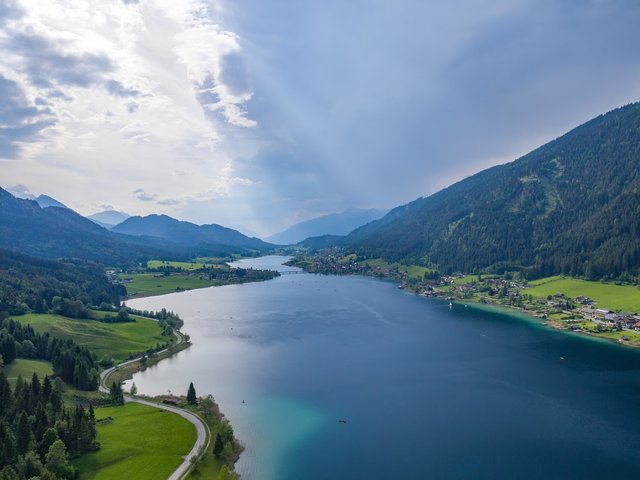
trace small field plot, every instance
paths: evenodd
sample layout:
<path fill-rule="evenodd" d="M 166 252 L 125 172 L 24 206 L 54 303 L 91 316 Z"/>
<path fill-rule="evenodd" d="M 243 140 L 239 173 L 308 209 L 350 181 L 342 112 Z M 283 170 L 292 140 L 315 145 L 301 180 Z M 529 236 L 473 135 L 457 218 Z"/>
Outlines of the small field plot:
<path fill-rule="evenodd" d="M 97 440 L 101 446 L 99 451 L 86 454 L 74 461 L 74 465 L 81 470 L 81 480 L 110 480 L 115 479 L 148 480 L 166 479 L 179 465 L 195 443 L 196 433 L 194 426 L 186 420 L 176 414 L 136 403 L 131 403 L 118 407 L 96 408 L 97 428 L 98 433 Z"/>
<path fill-rule="evenodd" d="M 27 314 L 13 317 L 22 323 L 31 325 L 36 332 L 41 333 L 49 332 L 53 336 L 72 339 L 80 345 L 86 347 L 95 353 L 98 359 L 105 357 L 112 358 L 118 363 L 127 359 L 131 354 L 143 352 L 150 348 L 154 348 L 159 344 L 163 344 L 171 341 L 172 337 L 161 336 L 162 331 L 157 322 L 146 318 L 136 317 L 136 322 L 114 323 L 103 323 L 96 320 L 75 319 L 49 314 Z"/>
<path fill-rule="evenodd" d="M 25 381 L 30 381 L 34 373 L 36 373 L 41 382 L 46 375 L 53 376 L 53 371 L 51 363 L 43 360 L 34 360 L 17 358 L 10 364 L 4 367 L 4 372 L 11 386 L 14 387 L 18 376 L 22 376 Z"/>
<path fill-rule="evenodd" d="M 640 312 L 640 290 L 637 286 L 629 285 L 618 285 L 611 283 L 603 283 L 558 276 L 540 279 L 530 282 L 531 287 L 522 292 L 537 297 L 544 297 L 561 293 L 570 298 L 585 296 L 597 302 L 597 307 L 613 310 L 619 310 L 627 312 Z"/>

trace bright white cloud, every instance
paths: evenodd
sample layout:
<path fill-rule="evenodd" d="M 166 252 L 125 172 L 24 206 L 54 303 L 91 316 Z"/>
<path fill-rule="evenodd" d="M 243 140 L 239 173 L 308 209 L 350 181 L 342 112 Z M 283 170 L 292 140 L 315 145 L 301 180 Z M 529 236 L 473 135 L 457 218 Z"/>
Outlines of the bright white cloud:
<path fill-rule="evenodd" d="M 243 129 L 257 124 L 247 116 L 245 105 L 253 94 L 248 88 L 241 91 L 224 76 L 224 59 L 230 55 L 242 55 L 238 36 L 221 28 L 215 17 L 219 9 L 199 0 L 185 1 L 143 0 L 137 3 L 118 0 L 19 0 L 12 13 L 0 21 L 0 78 L 14 103 L 4 103 L 9 111 L 16 112 L 19 101 L 23 113 L 0 138 L 0 156 L 6 166 L 3 181 L 9 183 L 26 183 L 35 191 L 55 194 L 80 211 L 86 211 L 102 202 L 120 205 L 135 213 L 146 213 L 151 202 L 157 203 L 160 210 L 181 202 L 227 195 L 238 181 L 230 175 L 230 161 L 220 142 L 236 128 Z M 186 174 L 177 177 L 170 174 L 177 168 Z"/>

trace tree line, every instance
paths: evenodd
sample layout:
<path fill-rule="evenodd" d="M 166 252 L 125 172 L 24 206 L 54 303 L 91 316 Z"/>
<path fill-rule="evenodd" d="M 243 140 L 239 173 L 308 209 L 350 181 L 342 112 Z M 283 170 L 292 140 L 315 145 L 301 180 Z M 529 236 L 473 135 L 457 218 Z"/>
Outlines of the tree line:
<path fill-rule="evenodd" d="M 120 298 L 126 294 L 126 289 L 121 285 L 112 284 L 107 277 L 103 266 L 93 262 L 76 259 L 72 260 L 56 261 L 37 258 L 6 250 L 0 249 L 0 312 L 4 311 L 11 315 L 18 315 L 30 312 L 43 313 L 52 312 L 75 318 L 87 318 L 87 307 L 103 303 L 119 305 Z"/>
<path fill-rule="evenodd" d="M 18 377 L 14 390 L 12 389 L 3 371 L 0 369 L 0 480 L 19 480 L 37 478 L 41 480 L 57 480 L 77 478 L 79 472 L 68 463 L 69 458 L 100 448 L 96 441 L 96 421 L 92 406 L 87 411 L 82 405 L 77 405 L 73 408 L 65 408 L 62 401 L 62 383 L 59 379 L 53 380 L 47 375 L 42 382 L 34 372 L 30 382 Z"/>

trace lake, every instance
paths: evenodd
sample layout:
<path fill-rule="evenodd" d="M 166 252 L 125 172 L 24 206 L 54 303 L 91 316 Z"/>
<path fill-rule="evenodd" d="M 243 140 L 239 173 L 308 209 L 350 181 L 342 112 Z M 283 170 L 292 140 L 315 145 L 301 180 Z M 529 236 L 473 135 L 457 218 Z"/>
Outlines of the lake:
<path fill-rule="evenodd" d="M 284 256 L 237 261 L 240 266 L 284 270 L 282 277 L 266 282 L 210 288 L 128 301 L 133 308 L 175 311 L 186 321 L 182 330 L 192 337 L 192 347 L 133 377 L 140 394 L 185 393 L 192 380 L 199 396 L 212 393 L 246 449 L 235 469 L 247 480 L 394 479 L 640 479 L 640 353 L 608 343 L 550 329 L 527 317 L 456 304 L 450 310 L 448 303 L 404 293 L 393 283 L 365 277 L 297 274 L 295 268 L 282 266 Z"/>

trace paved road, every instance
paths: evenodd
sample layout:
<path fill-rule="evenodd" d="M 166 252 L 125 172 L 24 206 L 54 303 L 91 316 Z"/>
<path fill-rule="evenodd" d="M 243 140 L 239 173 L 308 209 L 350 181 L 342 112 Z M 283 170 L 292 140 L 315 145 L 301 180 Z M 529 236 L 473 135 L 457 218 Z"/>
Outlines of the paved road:
<path fill-rule="evenodd" d="M 145 400 L 127 395 L 124 395 L 125 402 L 134 402 L 168 411 L 179 415 L 187 420 L 195 426 L 197 434 L 196 442 L 190 452 L 184 457 L 184 461 L 179 466 L 168 478 L 168 480 L 179 480 L 186 474 L 190 467 L 192 458 L 197 457 L 200 451 L 206 444 L 208 436 L 208 426 L 197 416 L 192 413 L 181 408 Z M 105 379 L 116 369 L 139 360 L 139 358 L 135 358 L 103 371 L 100 375 L 100 381 L 99 390 L 104 393 L 109 393 L 109 389 L 105 385 Z M 176 345 L 182 343 L 183 339 L 182 335 L 175 332 L 177 338 Z M 167 349 L 157 352 L 160 353 L 165 352 Z"/>

